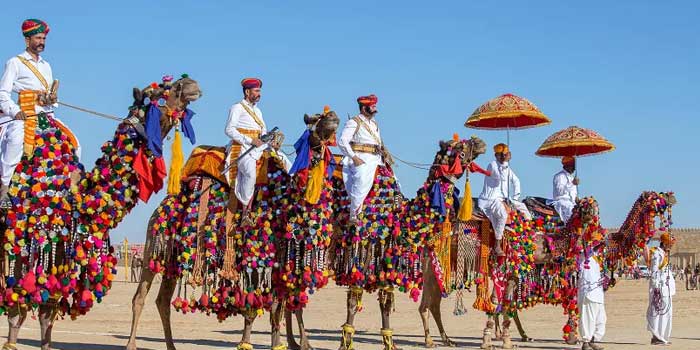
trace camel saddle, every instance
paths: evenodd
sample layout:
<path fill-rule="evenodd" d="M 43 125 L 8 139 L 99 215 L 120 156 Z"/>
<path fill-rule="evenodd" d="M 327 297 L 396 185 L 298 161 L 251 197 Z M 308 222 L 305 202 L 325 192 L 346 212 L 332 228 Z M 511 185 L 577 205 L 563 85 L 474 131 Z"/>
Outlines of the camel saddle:
<path fill-rule="evenodd" d="M 541 216 L 550 216 L 554 218 L 558 218 L 558 214 L 552 205 L 548 204 L 548 199 L 541 197 L 526 197 L 523 202 L 534 217 Z"/>

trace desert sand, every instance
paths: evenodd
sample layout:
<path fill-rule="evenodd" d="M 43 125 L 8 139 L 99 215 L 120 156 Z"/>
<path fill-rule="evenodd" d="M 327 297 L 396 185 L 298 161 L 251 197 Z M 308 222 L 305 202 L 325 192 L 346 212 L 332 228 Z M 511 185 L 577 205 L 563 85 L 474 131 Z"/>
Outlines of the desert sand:
<path fill-rule="evenodd" d="M 668 347 L 653 347 L 649 345 L 650 335 L 646 330 L 647 280 L 623 280 L 606 294 L 607 330 L 603 343 L 608 350 L 639 349 L 700 349 L 700 291 L 685 291 L 683 281 L 678 282 L 679 289 L 673 301 L 674 312 L 672 345 Z M 108 296 L 87 315 L 73 321 L 66 319 L 57 321 L 53 334 L 53 349 L 98 350 L 111 350 L 124 349 L 128 338 L 131 318 L 131 300 L 137 284 L 123 282 L 124 274 L 120 273 L 119 278 Z M 180 314 L 173 311 L 173 333 L 179 350 L 234 349 L 241 336 L 243 320 L 239 317 L 220 323 L 215 318 L 200 314 Z M 345 289 L 333 285 L 314 294 L 304 314 L 312 345 L 317 349 L 338 349 L 341 327 L 345 319 Z M 535 338 L 535 342 L 525 343 L 518 341 L 517 330 L 513 330 L 516 347 L 523 349 L 580 349 L 581 345 L 573 346 L 564 344 L 560 336 L 565 320 L 561 308 L 545 305 L 525 311 L 521 317 L 529 336 Z M 486 316 L 472 309 L 465 315 L 457 316 L 452 314 L 455 298 L 454 294 L 443 300 L 442 310 L 447 332 L 460 349 L 478 349 Z M 396 305 L 396 311 L 392 317 L 395 343 L 402 349 L 423 349 L 423 331 L 417 310 L 418 306 L 405 295 L 398 295 Z M 381 349 L 379 309 L 374 295 L 365 295 L 363 302 L 364 309 L 356 318 L 356 350 Z M 155 283 L 148 297 L 138 332 L 138 349 L 166 349 L 162 339 L 162 327 L 154 303 L 158 287 Z M 37 319 L 29 318 L 20 335 L 21 339 L 18 345 L 20 349 L 39 349 L 39 325 Z M 268 313 L 256 321 L 252 340 L 256 349 L 270 349 Z M 431 318 L 431 333 L 439 348 L 443 349 L 436 327 Z M 470 307 L 474 299 L 474 293 L 465 293 L 465 301 Z M 4 338 L 7 333 L 7 322 L 0 323 L 0 333 Z"/>

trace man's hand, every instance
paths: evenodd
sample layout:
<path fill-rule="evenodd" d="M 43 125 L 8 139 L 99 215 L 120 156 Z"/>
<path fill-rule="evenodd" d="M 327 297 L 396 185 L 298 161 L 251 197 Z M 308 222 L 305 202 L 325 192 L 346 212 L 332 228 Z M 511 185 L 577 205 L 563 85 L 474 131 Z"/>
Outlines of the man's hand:
<path fill-rule="evenodd" d="M 362 159 L 357 156 L 353 156 L 352 159 L 355 166 L 359 166 L 365 164 L 365 163 Z"/>
<path fill-rule="evenodd" d="M 574 185 L 578 186 L 580 181 L 578 177 L 575 177 L 572 182 Z"/>
<path fill-rule="evenodd" d="M 263 145 L 264 143 L 258 138 L 253 138 L 251 142 L 254 147 L 259 147 Z"/>
<path fill-rule="evenodd" d="M 14 116 L 14 120 L 26 120 L 27 118 L 26 114 L 22 111 L 20 111 Z"/>

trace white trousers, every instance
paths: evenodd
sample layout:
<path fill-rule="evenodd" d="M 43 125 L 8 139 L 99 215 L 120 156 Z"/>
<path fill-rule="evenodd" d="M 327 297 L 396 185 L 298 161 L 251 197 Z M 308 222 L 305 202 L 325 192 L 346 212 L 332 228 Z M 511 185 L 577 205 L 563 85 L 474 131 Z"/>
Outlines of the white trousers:
<path fill-rule="evenodd" d="M 579 300 L 579 309 L 580 315 L 579 326 L 581 338 L 585 342 L 589 342 L 594 338 L 596 342 L 601 340 L 605 333 L 605 327 L 607 318 L 605 310 L 604 303 L 593 302 L 582 296 L 583 300 Z"/>
<path fill-rule="evenodd" d="M 1 117 L 0 123 L 9 122 L 1 126 L 0 135 L 0 179 L 3 185 L 9 186 L 16 167 L 21 160 L 23 154 L 24 144 L 24 121 L 20 120 L 13 120 L 9 117 Z M 79 144 L 75 151 L 76 155 L 79 159 L 81 155 L 81 149 Z"/>
<path fill-rule="evenodd" d="M 651 304 L 652 295 L 650 290 L 650 300 L 647 311 L 647 328 L 652 334 L 656 338 L 664 342 L 669 342 L 672 329 L 672 314 L 673 310 L 672 305 L 672 297 L 668 295 L 663 295 L 662 299 L 665 306 L 663 310 L 659 311 L 654 310 L 654 308 Z"/>
<path fill-rule="evenodd" d="M 508 217 L 508 212 L 503 203 L 503 199 L 483 199 L 479 198 L 478 203 L 479 207 L 489 219 L 493 227 L 496 239 L 502 239 Z M 512 208 L 523 214 L 527 220 L 531 220 L 531 216 L 526 206 L 522 202 L 511 200 L 511 204 Z"/>
<path fill-rule="evenodd" d="M 355 166 L 350 159 L 346 157 L 346 161 L 343 165 L 343 176 L 346 190 L 350 199 L 350 213 L 351 217 L 356 217 L 362 209 L 362 206 L 365 199 L 373 185 L 377 168 L 380 165 L 378 161 L 370 157 L 362 158 L 366 162 L 359 166 Z"/>
<path fill-rule="evenodd" d="M 559 199 L 561 200 L 556 200 L 552 202 L 553 207 L 559 215 L 560 219 L 566 224 L 570 218 L 572 214 L 575 203 L 570 200 L 566 199 Z"/>

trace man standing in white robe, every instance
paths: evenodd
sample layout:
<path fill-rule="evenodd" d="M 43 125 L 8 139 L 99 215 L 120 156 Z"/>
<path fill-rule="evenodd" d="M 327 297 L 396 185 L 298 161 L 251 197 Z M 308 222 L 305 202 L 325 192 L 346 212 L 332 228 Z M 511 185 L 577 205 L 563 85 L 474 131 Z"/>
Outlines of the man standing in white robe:
<path fill-rule="evenodd" d="M 495 251 L 497 255 L 502 256 L 504 255 L 501 245 L 503 234 L 505 229 L 509 214 L 505 206 L 507 204 L 522 214 L 526 220 L 531 220 L 531 215 L 525 205 L 519 201 L 521 192 L 519 179 L 509 166 L 509 162 L 511 155 L 507 145 L 501 143 L 494 146 L 495 156 L 496 160 L 491 162 L 488 166 L 487 171 L 491 175 L 485 176 L 483 189 L 479 197 L 478 202 L 479 207 L 489 219 L 493 227 L 496 239 Z M 513 195 L 509 196 L 512 190 Z"/>
<path fill-rule="evenodd" d="M 572 157 L 563 157 L 562 160 L 563 169 L 554 176 L 553 181 L 553 199 L 552 203 L 562 222 L 566 224 L 569 220 L 572 214 L 573 209 L 576 203 L 577 195 L 577 187 L 579 183 L 579 179 L 573 175 L 576 168 L 576 160 Z"/>
<path fill-rule="evenodd" d="M 352 223 L 356 222 L 364 201 L 374 183 L 377 167 L 385 165 L 386 152 L 375 117 L 377 110 L 376 105 L 379 99 L 374 95 L 362 96 L 357 99 L 360 111 L 358 115 L 347 121 L 341 134 L 338 146 L 345 157 L 342 162 L 343 166 L 343 177 L 346 189 L 350 199 L 350 219 Z"/>
<path fill-rule="evenodd" d="M 670 340 L 672 327 L 672 315 L 673 311 L 672 302 L 672 297 L 676 292 L 675 280 L 670 270 L 668 255 L 673 244 L 673 239 L 668 232 L 664 232 L 660 238 L 660 247 L 650 249 L 646 245 L 644 253 L 651 272 L 649 284 L 649 303 L 646 316 L 647 320 L 647 328 L 652 334 L 651 345 L 667 345 L 671 344 Z"/>
<path fill-rule="evenodd" d="M 578 267 L 578 295 L 577 299 L 580 318 L 579 328 L 581 337 L 583 342 L 582 350 L 603 350 L 603 347 L 596 343 L 603 338 L 605 333 L 606 315 L 604 304 L 604 292 L 601 274 L 601 267 L 598 261 L 598 249 L 603 245 L 597 245 L 587 256 L 583 253 L 579 256 Z"/>

